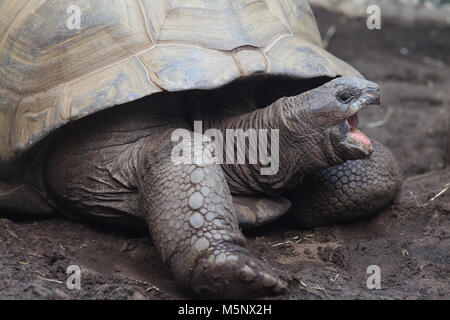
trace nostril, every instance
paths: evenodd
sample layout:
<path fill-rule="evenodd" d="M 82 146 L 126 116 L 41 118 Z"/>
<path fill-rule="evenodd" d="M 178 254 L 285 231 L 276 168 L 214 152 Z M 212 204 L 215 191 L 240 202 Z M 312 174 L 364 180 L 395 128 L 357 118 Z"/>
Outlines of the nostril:
<path fill-rule="evenodd" d="M 380 92 L 379 88 L 374 89 L 368 90 L 365 93 L 365 94 L 368 98 L 368 103 L 373 104 L 380 104 L 381 102 L 380 96 Z"/>

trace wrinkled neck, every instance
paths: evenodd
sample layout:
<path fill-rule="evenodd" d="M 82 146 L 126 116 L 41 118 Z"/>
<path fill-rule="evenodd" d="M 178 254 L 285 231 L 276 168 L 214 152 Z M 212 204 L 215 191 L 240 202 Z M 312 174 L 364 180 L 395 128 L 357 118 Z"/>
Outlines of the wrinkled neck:
<path fill-rule="evenodd" d="M 223 134 L 223 145 L 216 147 L 224 151 L 221 164 L 232 193 L 237 194 L 256 194 L 263 193 L 274 195 L 283 193 L 285 189 L 298 184 L 305 175 L 342 162 L 335 153 L 327 134 L 318 130 L 311 125 L 306 116 L 297 105 L 295 109 L 290 104 L 294 103 L 292 97 L 286 97 L 278 100 L 266 108 L 235 116 L 206 119 L 205 133 L 210 129 L 216 129 Z"/>

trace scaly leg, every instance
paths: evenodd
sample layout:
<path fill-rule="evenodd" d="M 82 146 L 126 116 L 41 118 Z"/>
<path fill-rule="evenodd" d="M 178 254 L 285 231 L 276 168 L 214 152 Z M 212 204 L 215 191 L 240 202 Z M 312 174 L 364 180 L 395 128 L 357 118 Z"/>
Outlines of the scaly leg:
<path fill-rule="evenodd" d="M 392 201 L 400 188 L 401 182 L 400 174 L 394 159 L 390 152 L 378 142 L 372 140 L 374 151 L 368 159 L 347 161 L 343 165 L 332 167 L 306 177 L 300 186 L 288 192 L 287 197 L 292 201 L 292 207 L 288 214 L 289 218 L 296 222 L 301 227 L 313 227 L 353 221 L 369 216 L 384 207 Z"/>
<path fill-rule="evenodd" d="M 163 260 L 169 264 L 176 279 L 182 284 L 205 296 L 227 298 L 238 298 L 279 293 L 285 288 L 285 284 L 276 277 L 268 266 L 251 255 L 246 246 L 245 240 L 239 229 L 238 222 L 233 213 L 232 199 L 220 165 L 214 164 L 176 164 L 171 159 L 172 146 L 166 144 L 154 149 L 154 141 L 143 141 L 137 166 L 138 187 L 144 202 L 145 211 L 148 213 L 146 218 L 153 240 L 161 255 Z M 211 144 L 204 147 L 211 148 Z"/>

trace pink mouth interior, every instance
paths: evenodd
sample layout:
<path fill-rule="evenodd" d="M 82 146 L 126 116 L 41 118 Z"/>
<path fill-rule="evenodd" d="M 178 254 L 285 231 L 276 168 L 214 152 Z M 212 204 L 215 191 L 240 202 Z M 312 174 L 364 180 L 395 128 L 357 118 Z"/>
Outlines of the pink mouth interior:
<path fill-rule="evenodd" d="M 356 113 L 355 113 L 347 119 L 347 121 L 350 127 L 350 136 L 357 141 L 365 146 L 369 148 L 371 148 L 371 144 L 370 140 L 366 135 L 356 128 L 358 126 L 359 122 L 358 114 Z"/>

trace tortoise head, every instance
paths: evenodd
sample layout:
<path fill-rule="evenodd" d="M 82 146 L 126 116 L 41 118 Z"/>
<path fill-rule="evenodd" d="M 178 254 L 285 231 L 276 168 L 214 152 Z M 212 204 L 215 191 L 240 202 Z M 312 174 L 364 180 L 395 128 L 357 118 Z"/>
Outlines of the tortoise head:
<path fill-rule="evenodd" d="M 310 125 L 319 129 L 323 136 L 327 136 L 336 156 L 344 161 L 368 157 L 373 151 L 370 140 L 366 135 L 357 129 L 358 123 L 358 111 L 366 106 L 376 104 L 380 104 L 380 92 L 379 87 L 376 83 L 359 78 L 349 77 L 342 77 L 331 80 L 321 86 L 302 94 L 306 100 L 302 104 L 305 109 Z"/>

